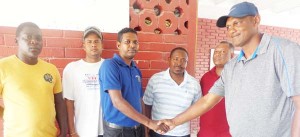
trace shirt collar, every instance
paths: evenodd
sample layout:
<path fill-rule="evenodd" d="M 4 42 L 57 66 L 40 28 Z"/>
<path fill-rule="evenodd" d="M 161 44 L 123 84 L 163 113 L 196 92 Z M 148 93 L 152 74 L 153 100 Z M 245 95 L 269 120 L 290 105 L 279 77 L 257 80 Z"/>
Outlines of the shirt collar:
<path fill-rule="evenodd" d="M 213 75 L 217 77 L 219 77 L 217 74 L 216 70 L 216 66 L 215 66 L 208 72 L 212 73 L 210 74 Z"/>
<path fill-rule="evenodd" d="M 119 65 L 124 66 L 128 66 L 124 61 L 118 54 L 114 54 L 113 58 L 116 60 Z M 135 65 L 134 61 L 131 61 L 131 67 L 136 67 L 136 63 Z"/>
<path fill-rule="evenodd" d="M 170 68 L 169 68 L 165 71 L 164 72 L 163 77 L 164 79 L 173 80 L 174 81 L 171 77 L 169 72 L 170 70 Z M 188 75 L 188 74 L 186 70 L 184 72 L 184 79 L 182 83 L 179 85 L 182 85 L 187 82 L 188 77 L 187 79 Z"/>
<path fill-rule="evenodd" d="M 266 53 L 266 52 L 268 48 L 271 37 L 271 36 L 267 34 L 263 34 L 262 38 L 259 45 L 257 47 L 254 52 L 251 56 L 252 57 L 247 60 L 249 60 L 253 59 L 257 57 L 257 55 L 260 55 Z M 245 54 L 243 50 L 241 50 L 239 54 L 237 59 L 238 61 L 245 60 L 247 59 L 244 56 Z"/>

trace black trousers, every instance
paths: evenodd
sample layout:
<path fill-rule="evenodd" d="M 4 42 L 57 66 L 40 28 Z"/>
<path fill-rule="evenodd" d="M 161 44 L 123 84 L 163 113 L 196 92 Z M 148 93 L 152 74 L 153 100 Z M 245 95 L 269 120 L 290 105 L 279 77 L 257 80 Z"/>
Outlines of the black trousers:
<path fill-rule="evenodd" d="M 124 129 L 120 129 L 112 128 L 104 124 L 103 127 L 104 125 L 104 133 L 103 137 L 145 137 L 144 127 L 141 125 L 139 128 L 135 129 L 130 129 L 126 128 Z"/>

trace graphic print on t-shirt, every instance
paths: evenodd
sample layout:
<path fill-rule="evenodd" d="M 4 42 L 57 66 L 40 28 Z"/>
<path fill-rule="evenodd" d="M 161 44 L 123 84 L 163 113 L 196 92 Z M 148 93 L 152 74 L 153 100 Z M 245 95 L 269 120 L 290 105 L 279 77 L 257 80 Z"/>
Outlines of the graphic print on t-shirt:
<path fill-rule="evenodd" d="M 98 74 L 84 74 L 84 77 L 82 82 L 85 84 L 87 90 L 92 90 L 97 91 L 99 89 Z"/>

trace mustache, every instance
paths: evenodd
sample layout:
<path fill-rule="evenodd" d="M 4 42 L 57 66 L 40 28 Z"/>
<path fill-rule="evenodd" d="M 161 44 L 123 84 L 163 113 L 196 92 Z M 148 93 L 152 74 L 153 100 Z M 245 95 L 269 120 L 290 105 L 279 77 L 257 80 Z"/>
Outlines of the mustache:
<path fill-rule="evenodd" d="M 183 69 L 185 68 L 180 65 L 175 65 L 173 66 L 181 69 Z"/>

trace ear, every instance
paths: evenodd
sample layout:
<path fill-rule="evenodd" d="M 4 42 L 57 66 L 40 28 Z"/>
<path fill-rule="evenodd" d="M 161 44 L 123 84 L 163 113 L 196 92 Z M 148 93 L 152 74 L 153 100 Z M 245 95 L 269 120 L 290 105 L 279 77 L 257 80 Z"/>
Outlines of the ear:
<path fill-rule="evenodd" d="M 169 56 L 168 58 L 167 63 L 170 67 L 171 62 L 171 58 Z"/>
<path fill-rule="evenodd" d="M 82 47 L 85 52 L 86 50 L 86 46 L 83 42 Z"/>
<path fill-rule="evenodd" d="M 120 49 L 120 46 L 121 44 L 118 40 L 116 43 L 117 49 Z"/>
<path fill-rule="evenodd" d="M 256 15 L 254 18 L 254 21 L 255 25 L 258 25 L 256 26 L 260 25 L 261 18 L 260 15 Z"/>

